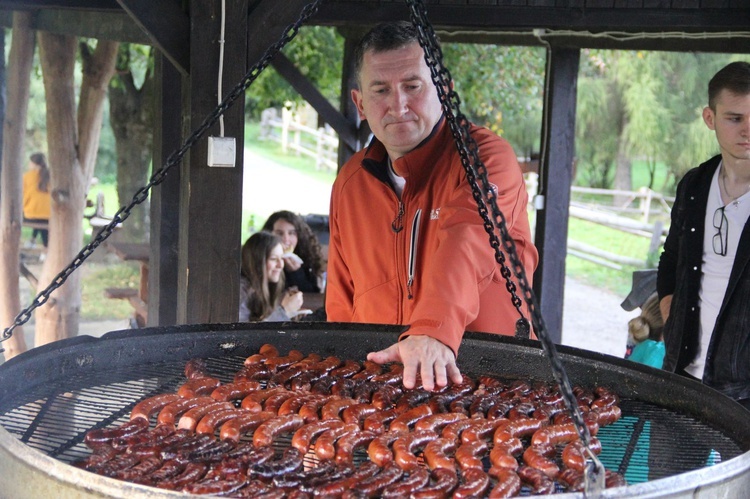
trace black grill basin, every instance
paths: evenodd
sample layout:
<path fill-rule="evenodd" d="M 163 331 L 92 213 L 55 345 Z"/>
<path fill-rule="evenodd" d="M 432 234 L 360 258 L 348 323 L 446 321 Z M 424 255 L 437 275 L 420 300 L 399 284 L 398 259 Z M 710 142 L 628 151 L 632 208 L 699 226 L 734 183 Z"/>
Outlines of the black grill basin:
<path fill-rule="evenodd" d="M 178 326 L 109 332 L 100 338 L 78 337 L 34 349 L 0 365 L 0 463 L 6 471 L 0 474 L 0 490 L 12 491 L 21 481 L 10 472 L 31 473 L 42 492 L 68 490 L 93 497 L 132 497 L 140 493 L 152 497 L 171 497 L 172 493 L 98 476 L 68 465 L 90 453 L 81 441 L 89 429 L 119 424 L 127 420 L 133 406 L 142 399 L 158 393 L 174 392 L 184 380 L 184 363 L 191 358 L 206 358 L 209 373 L 228 383 L 246 358 L 268 342 L 283 352 L 293 349 L 363 361 L 368 352 L 384 348 L 395 342 L 402 327 L 341 323 L 246 323 Z M 603 444 L 602 463 L 609 469 L 623 473 L 630 486 L 605 490 L 603 497 L 743 497 L 750 488 L 750 411 L 702 384 L 614 357 L 562 346 L 557 347 L 572 384 L 590 388 L 606 385 L 620 394 L 623 417 L 616 423 L 601 429 L 598 435 Z M 538 342 L 478 333 L 467 333 L 459 354 L 459 366 L 465 374 L 553 382 L 549 361 Z M 17 497 L 28 497 L 20 487 Z M 576 494 L 559 494 L 554 497 L 572 497 Z"/>

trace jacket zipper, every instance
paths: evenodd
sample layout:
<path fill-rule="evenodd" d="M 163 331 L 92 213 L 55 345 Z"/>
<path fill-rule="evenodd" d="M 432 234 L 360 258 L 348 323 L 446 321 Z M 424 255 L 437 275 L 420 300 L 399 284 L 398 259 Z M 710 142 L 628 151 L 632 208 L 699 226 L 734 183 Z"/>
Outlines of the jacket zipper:
<path fill-rule="evenodd" d="M 399 206 L 398 211 L 396 217 L 392 223 L 392 229 L 395 233 L 399 233 L 403 228 L 403 220 L 402 220 L 404 213 L 404 207 L 403 202 L 399 201 Z"/>
<path fill-rule="evenodd" d="M 416 264 L 418 244 L 420 223 L 422 211 L 422 209 L 417 209 L 412 222 L 411 235 L 409 254 L 408 278 L 407 285 L 408 299 L 413 299 L 412 287 L 413 283 Z"/>

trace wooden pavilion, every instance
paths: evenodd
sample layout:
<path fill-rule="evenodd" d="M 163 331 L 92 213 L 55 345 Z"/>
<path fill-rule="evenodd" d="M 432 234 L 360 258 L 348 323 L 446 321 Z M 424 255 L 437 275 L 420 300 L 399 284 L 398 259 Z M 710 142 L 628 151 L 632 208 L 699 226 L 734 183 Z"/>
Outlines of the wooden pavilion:
<path fill-rule="evenodd" d="M 580 49 L 588 48 L 750 53 L 750 3 L 745 0 L 427 0 L 428 17 L 444 41 L 547 46 L 548 64 L 540 184 L 547 203 L 538 212 L 536 242 L 542 260 L 535 276 L 535 289 L 552 339 L 559 343 L 562 323 L 565 258 L 568 212 L 574 148 L 576 89 Z M 175 168 L 152 193 L 149 316 L 149 325 L 162 325 L 235 321 L 239 286 L 243 124 L 243 98 L 225 113 L 225 135 L 237 138 L 238 150 L 236 168 L 211 168 L 206 165 L 207 141 L 205 137 L 192 148 L 179 169 Z M 194 128 L 215 108 L 221 0 L 0 0 L 0 21 L 9 28 L 12 10 L 34 10 L 36 30 L 152 45 L 159 49 L 156 62 L 158 91 L 153 163 L 160 166 Z M 336 27 L 346 40 L 340 109 L 333 108 L 304 76 L 282 55 L 271 63 L 316 109 L 320 115 L 340 136 L 340 164 L 362 145 L 366 134 L 348 97 L 352 82 L 350 56 L 354 43 L 369 26 L 385 20 L 408 19 L 409 12 L 404 0 L 326 0 L 310 22 Z M 230 90 L 297 16 L 309 0 L 226 0 L 224 92 Z M 218 126 L 208 132 L 218 136 Z"/>

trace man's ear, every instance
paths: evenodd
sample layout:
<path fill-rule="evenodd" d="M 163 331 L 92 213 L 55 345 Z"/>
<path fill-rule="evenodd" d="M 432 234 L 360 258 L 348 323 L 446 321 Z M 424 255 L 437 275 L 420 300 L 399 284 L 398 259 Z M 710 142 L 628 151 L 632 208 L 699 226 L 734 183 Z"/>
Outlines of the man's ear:
<path fill-rule="evenodd" d="M 361 92 L 357 89 L 351 89 L 351 97 L 354 103 L 357 108 L 359 117 L 362 121 L 366 120 L 362 103 L 362 96 Z"/>
<path fill-rule="evenodd" d="M 715 115 L 713 111 L 709 106 L 705 106 L 703 110 L 702 116 L 705 123 L 710 130 L 715 130 Z"/>

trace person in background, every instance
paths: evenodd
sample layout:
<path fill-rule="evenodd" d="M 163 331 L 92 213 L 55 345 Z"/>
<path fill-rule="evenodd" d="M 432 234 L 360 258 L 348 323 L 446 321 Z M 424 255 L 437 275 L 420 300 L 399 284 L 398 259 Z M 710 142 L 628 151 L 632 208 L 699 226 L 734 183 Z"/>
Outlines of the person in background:
<path fill-rule="evenodd" d="M 463 381 L 455 360 L 465 330 L 513 335 L 519 314 L 513 306 L 475 202 L 420 45 L 415 28 L 408 21 L 380 24 L 366 34 L 354 52 L 357 87 L 351 94 L 361 119 L 366 120 L 374 136 L 369 146 L 355 154 L 341 169 L 332 189 L 326 310 L 329 321 L 401 324 L 409 326 L 396 343 L 382 351 L 369 353 L 368 359 L 377 363 L 401 362 L 404 366 L 403 385 L 407 390 L 416 386 L 418 373 L 425 390 Z M 483 127 L 470 127 L 494 190 L 529 280 L 539 257 L 532 243 L 527 212 L 527 193 L 515 153 L 507 142 Z"/>
<path fill-rule="evenodd" d="M 665 351 L 663 339 L 663 321 L 661 315 L 658 293 L 654 293 L 643 303 L 640 315 L 628 321 L 628 345 L 633 347 L 631 352 L 627 353 L 624 358 L 657 368 L 662 368 Z"/>
<path fill-rule="evenodd" d="M 322 292 L 321 286 L 325 267 L 321 247 L 314 233 L 307 223 L 298 215 L 289 211 L 277 211 L 268 218 L 262 229 L 275 234 L 280 237 L 284 248 L 284 270 L 287 287 L 294 287 L 303 292 Z"/>
<path fill-rule="evenodd" d="M 51 212 L 51 199 L 49 191 L 50 173 L 44 153 L 35 153 L 30 156 L 29 169 L 23 176 L 23 217 L 25 223 L 35 223 L 48 224 Z M 37 236 L 41 238 L 42 245 L 46 248 L 48 244 L 48 229 L 33 227 L 30 245 L 34 246 Z"/>
<path fill-rule="evenodd" d="M 750 230 L 747 223 L 750 212 L 750 64 L 746 62 L 733 62 L 716 73 L 708 84 L 708 104 L 703 110 L 703 119 L 708 128 L 715 132 L 720 154 L 686 173 L 677 186 L 676 198 L 671 214 L 671 225 L 658 266 L 657 286 L 662 314 L 665 320 L 664 337 L 666 351 L 663 368 L 700 381 L 734 399 L 750 409 L 750 272 Z"/>
<path fill-rule="evenodd" d="M 249 237 L 242 247 L 241 257 L 240 308 L 239 318 L 240 322 L 253 321 L 287 321 L 294 317 L 301 309 L 303 302 L 303 297 L 301 292 L 293 288 L 285 289 L 283 271 L 284 267 L 282 243 L 279 237 L 268 232 L 260 231 Z"/>

